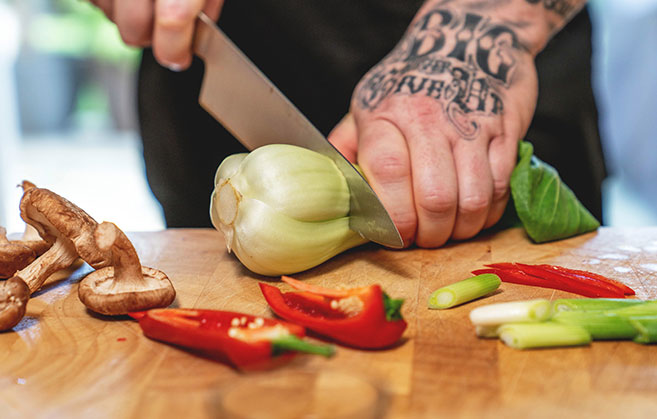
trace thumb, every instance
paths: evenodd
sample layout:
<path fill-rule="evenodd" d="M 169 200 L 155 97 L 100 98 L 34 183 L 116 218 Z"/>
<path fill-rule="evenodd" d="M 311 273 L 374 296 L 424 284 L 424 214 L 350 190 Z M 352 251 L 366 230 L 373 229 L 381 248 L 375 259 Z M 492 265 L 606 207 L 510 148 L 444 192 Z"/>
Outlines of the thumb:
<path fill-rule="evenodd" d="M 348 113 L 333 129 L 328 136 L 328 141 L 354 165 L 357 161 L 358 135 L 355 120 L 352 114 Z"/>

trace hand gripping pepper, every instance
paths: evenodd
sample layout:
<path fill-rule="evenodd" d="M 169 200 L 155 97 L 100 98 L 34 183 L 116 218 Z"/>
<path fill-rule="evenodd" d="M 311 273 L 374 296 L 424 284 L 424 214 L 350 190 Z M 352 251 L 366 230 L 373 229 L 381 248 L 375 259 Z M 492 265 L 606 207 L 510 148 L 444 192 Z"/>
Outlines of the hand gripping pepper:
<path fill-rule="evenodd" d="M 287 360 L 297 352 L 306 352 L 329 356 L 334 354 L 333 346 L 317 345 L 302 340 L 306 330 L 301 326 L 273 319 L 269 319 L 235 312 L 211 310 L 183 309 L 154 309 L 129 314 L 139 321 L 140 326 L 147 337 L 186 348 L 206 356 L 226 362 L 241 370 L 263 369 L 275 366 Z"/>
<path fill-rule="evenodd" d="M 286 320 L 301 325 L 321 335 L 329 337 L 336 341 L 353 347 L 370 349 L 383 348 L 394 344 L 399 340 L 407 326 L 401 315 L 400 310 L 403 300 L 394 300 L 387 296 L 378 284 L 366 287 L 342 290 L 331 289 L 310 285 L 283 275 L 281 280 L 302 291 L 283 293 L 276 287 L 260 282 L 261 291 L 274 313 Z"/>

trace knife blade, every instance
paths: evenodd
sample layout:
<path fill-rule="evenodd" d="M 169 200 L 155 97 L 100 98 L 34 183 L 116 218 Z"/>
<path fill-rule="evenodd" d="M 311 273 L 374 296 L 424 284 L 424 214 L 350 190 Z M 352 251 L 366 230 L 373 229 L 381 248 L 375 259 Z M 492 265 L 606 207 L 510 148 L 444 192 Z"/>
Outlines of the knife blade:
<path fill-rule="evenodd" d="M 345 177 L 351 192 L 350 228 L 371 241 L 393 248 L 403 248 L 403 241 L 391 218 L 369 184 L 350 163 L 273 84 L 205 14 L 201 13 L 197 19 L 193 50 L 206 64 L 199 100 L 202 107 L 216 119 L 249 150 L 268 144 L 280 143 L 296 145 L 316 151 L 332 159 Z"/>

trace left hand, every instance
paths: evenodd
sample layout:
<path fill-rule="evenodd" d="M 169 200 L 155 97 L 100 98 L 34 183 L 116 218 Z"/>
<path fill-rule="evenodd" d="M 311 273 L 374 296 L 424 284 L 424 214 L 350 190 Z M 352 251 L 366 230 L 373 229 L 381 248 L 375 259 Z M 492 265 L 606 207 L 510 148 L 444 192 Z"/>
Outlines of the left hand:
<path fill-rule="evenodd" d="M 225 0 L 91 0 L 89 1 L 102 10 L 108 18 L 115 23 L 123 40 L 127 45 L 139 47 L 152 46 L 154 56 L 160 64 L 174 71 L 180 71 L 188 68 L 192 61 L 192 47 L 195 24 L 199 12 L 203 12 L 214 21 L 218 19 Z"/>
<path fill-rule="evenodd" d="M 366 74 L 355 89 L 349 113 L 334 129 L 328 138 L 351 162 L 357 161 L 398 228 L 406 246 L 416 243 L 419 247 L 439 247 L 449 239 L 467 239 L 496 223 L 503 213 L 509 197 L 509 180 L 516 161 L 518 141 L 523 137 L 531 121 L 537 98 L 537 78 L 532 54 L 521 48 L 513 30 L 501 24 L 475 27 L 469 42 L 464 42 L 460 27 L 446 22 L 464 21 L 455 11 L 434 9 L 419 17 L 396 48 L 382 61 Z"/>

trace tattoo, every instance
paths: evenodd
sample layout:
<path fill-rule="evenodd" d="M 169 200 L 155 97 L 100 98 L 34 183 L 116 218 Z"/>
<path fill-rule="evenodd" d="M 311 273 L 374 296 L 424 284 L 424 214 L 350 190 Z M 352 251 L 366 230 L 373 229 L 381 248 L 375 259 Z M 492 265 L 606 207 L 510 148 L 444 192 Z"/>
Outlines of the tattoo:
<path fill-rule="evenodd" d="M 542 4 L 545 9 L 556 13 L 564 19 L 570 17 L 578 8 L 568 0 L 524 0 L 528 3 L 533 4 Z"/>
<path fill-rule="evenodd" d="M 524 49 L 513 29 L 507 25 L 494 23 L 489 19 L 474 13 L 465 13 L 461 15 L 447 9 L 435 9 L 429 11 L 416 22 L 395 49 L 366 76 L 356 95 L 356 103 L 365 109 L 374 110 L 387 98 L 394 95 L 421 95 L 436 100 L 442 107 L 449 121 L 465 139 L 474 139 L 481 128 L 477 117 L 501 115 L 504 109 L 501 90 L 510 88 L 517 62 L 517 54 Z"/>

